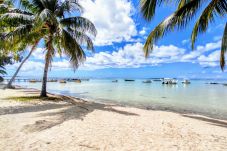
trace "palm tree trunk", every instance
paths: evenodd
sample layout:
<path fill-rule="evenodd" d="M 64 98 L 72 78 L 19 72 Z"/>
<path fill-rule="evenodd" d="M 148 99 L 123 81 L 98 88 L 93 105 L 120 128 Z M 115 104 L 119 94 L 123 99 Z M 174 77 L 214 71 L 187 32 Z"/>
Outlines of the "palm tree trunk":
<path fill-rule="evenodd" d="M 14 88 L 12 85 L 12 84 L 20 70 L 23 65 L 28 59 L 31 55 L 32 53 L 35 49 L 38 43 L 37 41 L 35 45 L 34 45 L 29 53 L 24 59 L 21 63 L 12 77 L 8 83 L 5 88 Z"/>
<path fill-rule="evenodd" d="M 51 54 L 50 51 L 51 50 L 48 50 L 45 58 L 45 64 L 43 77 L 42 84 L 42 88 L 41 92 L 40 97 L 47 97 L 46 85 L 47 81 L 47 77 L 49 66 L 51 56 L 49 55 Z"/>
<path fill-rule="evenodd" d="M 49 66 L 51 60 L 52 50 L 53 50 L 52 45 L 52 38 L 50 35 L 49 40 L 47 43 L 47 51 L 45 59 L 45 64 L 43 77 L 42 84 L 42 89 L 40 95 L 40 97 L 47 97 L 46 85 L 47 83 L 47 78 Z"/>

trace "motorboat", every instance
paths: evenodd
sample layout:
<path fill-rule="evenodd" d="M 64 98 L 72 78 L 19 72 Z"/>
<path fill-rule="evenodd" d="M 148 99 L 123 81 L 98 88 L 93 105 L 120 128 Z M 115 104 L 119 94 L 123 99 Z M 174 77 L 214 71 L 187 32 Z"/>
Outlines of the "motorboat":
<path fill-rule="evenodd" d="M 192 83 L 188 80 L 186 79 L 181 82 L 184 84 L 188 84 Z"/>
<path fill-rule="evenodd" d="M 143 81 L 143 83 L 152 83 L 152 81 L 150 80 L 147 80 Z"/>
<path fill-rule="evenodd" d="M 63 83 L 67 83 L 66 80 L 61 80 L 58 82 Z"/>
<path fill-rule="evenodd" d="M 136 80 L 125 79 L 126 82 L 134 82 Z"/>
<path fill-rule="evenodd" d="M 169 78 L 164 78 L 162 84 L 177 84 L 178 82 L 178 80 Z"/>

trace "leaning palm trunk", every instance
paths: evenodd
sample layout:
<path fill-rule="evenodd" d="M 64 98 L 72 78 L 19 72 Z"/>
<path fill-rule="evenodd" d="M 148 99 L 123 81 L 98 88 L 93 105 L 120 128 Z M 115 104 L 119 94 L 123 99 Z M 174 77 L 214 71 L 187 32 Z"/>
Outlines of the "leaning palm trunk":
<path fill-rule="evenodd" d="M 52 40 L 51 39 L 52 39 L 50 36 L 50 39 L 48 43 L 47 46 L 48 50 L 47 51 L 45 59 L 45 64 L 43 77 L 42 84 L 42 88 L 41 92 L 40 97 L 47 97 L 46 85 L 47 83 L 47 78 L 49 66 L 51 59 L 52 51 L 51 53 L 52 49 L 52 45 L 51 47 Z"/>
<path fill-rule="evenodd" d="M 26 57 L 21 63 L 19 67 L 18 67 L 16 71 L 8 83 L 5 88 L 14 88 L 12 85 L 12 84 L 20 70 L 25 62 L 28 60 L 32 53 L 35 49 L 37 45 L 37 42 L 32 48 L 28 55 Z"/>

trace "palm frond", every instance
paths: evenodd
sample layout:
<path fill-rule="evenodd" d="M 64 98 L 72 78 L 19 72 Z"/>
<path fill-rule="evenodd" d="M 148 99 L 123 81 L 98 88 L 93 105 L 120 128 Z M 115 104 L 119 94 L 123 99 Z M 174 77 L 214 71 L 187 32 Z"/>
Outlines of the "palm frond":
<path fill-rule="evenodd" d="M 35 9 L 39 12 L 43 11 L 44 8 L 45 10 L 45 8 L 41 0 L 31 0 L 31 3 Z"/>
<path fill-rule="evenodd" d="M 149 35 L 144 46 L 144 52 L 146 57 L 148 57 L 149 53 L 149 52 L 153 50 L 153 46 L 155 42 L 161 38 L 167 33 L 173 31 L 175 28 L 179 30 L 180 29 L 185 28 L 188 24 L 189 20 L 190 22 L 194 16 L 195 16 L 204 0 L 192 0 L 186 4 L 171 15 L 168 17 L 157 26 L 155 28 Z"/>
<path fill-rule="evenodd" d="M 58 0 L 40 0 L 45 8 L 46 9 L 50 10 L 50 11 L 54 12 L 57 6 L 58 2 Z"/>
<path fill-rule="evenodd" d="M 2 14 L 8 12 L 8 6 L 4 4 L 0 4 L 0 14 Z"/>
<path fill-rule="evenodd" d="M 220 65 L 222 70 L 224 70 L 225 66 L 225 55 L 227 51 L 227 24 L 226 22 L 224 33 L 222 39 L 221 53 L 220 60 Z"/>
<path fill-rule="evenodd" d="M 86 46 L 88 50 L 92 50 L 94 53 L 94 46 L 92 40 L 89 36 L 86 35 L 86 33 L 80 31 L 74 30 L 70 28 L 67 28 L 67 30 L 73 37 L 77 42 L 79 45 L 84 45 Z"/>
<path fill-rule="evenodd" d="M 94 36 L 96 36 L 97 32 L 97 31 L 93 23 L 89 20 L 83 17 L 71 17 L 69 18 L 65 18 L 60 21 L 61 24 L 66 27 L 75 29 L 79 31 L 86 32 L 87 32 L 93 35 Z"/>
<path fill-rule="evenodd" d="M 22 9 L 34 14 L 37 13 L 38 13 L 38 9 L 32 4 L 30 0 L 20 0 L 20 8 L 22 8 Z"/>
<path fill-rule="evenodd" d="M 194 44 L 198 35 L 198 34 L 206 32 L 210 23 L 213 22 L 214 22 L 215 16 L 215 15 L 219 15 L 223 16 L 223 15 L 227 14 L 227 0 L 212 0 L 204 10 L 196 23 L 193 29 L 192 36 L 191 34 L 191 39 L 192 49 L 194 49 Z"/>
<path fill-rule="evenodd" d="M 140 0 L 140 9 L 145 20 L 146 19 L 148 21 L 150 21 L 154 16 L 156 9 L 156 7 L 161 5 L 161 4 L 165 2 L 167 3 L 173 1 L 171 0 Z"/>
<path fill-rule="evenodd" d="M 32 25 L 28 25 L 30 24 L 26 25 L 22 25 L 18 27 L 14 30 L 10 32 L 6 35 L 6 38 L 12 38 L 12 39 L 17 36 L 19 36 L 21 38 L 28 35 L 31 31 L 32 27 Z"/>
<path fill-rule="evenodd" d="M 34 17 L 30 15 L 18 13 L 5 13 L 1 15 L 0 16 L 0 22 L 6 22 L 10 24 L 11 21 L 12 25 L 11 23 L 12 27 L 14 23 L 18 22 L 22 24 L 25 24 L 32 23 L 32 22 L 34 19 Z"/>
<path fill-rule="evenodd" d="M 47 21 L 51 24 L 58 24 L 58 23 L 57 19 L 53 13 L 54 12 L 52 12 L 48 9 L 44 8 L 46 9 L 43 9 L 39 15 L 39 19 L 43 20 L 41 21 L 43 22 L 47 22 Z"/>
<path fill-rule="evenodd" d="M 179 9 L 185 5 L 189 2 L 191 1 L 189 0 L 177 0 L 178 5 L 178 9 Z"/>
<path fill-rule="evenodd" d="M 64 14 L 67 13 L 69 14 L 77 11 L 78 12 L 82 12 L 83 10 L 82 6 L 79 4 L 78 0 L 66 0 L 62 3 L 59 4 L 61 5 L 58 5 L 55 11 L 56 15 L 59 17 L 64 17 Z"/>
<path fill-rule="evenodd" d="M 84 62 L 84 61 L 86 57 L 86 56 L 83 50 L 79 44 L 77 43 L 76 39 L 74 39 L 72 35 L 65 30 L 63 29 L 61 33 L 61 45 L 63 49 L 64 47 L 64 52 L 70 59 L 70 61 L 72 65 L 74 68 L 78 68 L 80 64 L 80 63 Z"/>

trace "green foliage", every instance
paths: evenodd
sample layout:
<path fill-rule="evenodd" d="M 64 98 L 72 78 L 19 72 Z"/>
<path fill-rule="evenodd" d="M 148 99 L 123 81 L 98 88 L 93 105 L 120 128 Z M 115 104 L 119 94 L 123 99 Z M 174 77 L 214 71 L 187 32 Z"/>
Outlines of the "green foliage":
<path fill-rule="evenodd" d="M 96 36 L 96 30 L 94 25 L 87 19 L 79 16 L 75 16 L 65 17 L 75 11 L 81 11 L 82 9 L 77 0 L 67 0 L 63 2 L 60 0 L 20 0 L 20 8 L 9 9 L 4 13 L 0 15 L 0 23 L 5 23 L 7 28 L 6 33 L 4 36 L 4 40 L 8 41 L 8 46 L 6 42 L 3 47 L 9 50 L 24 50 L 28 46 L 34 44 L 34 43 L 43 39 L 46 43 L 45 44 L 46 50 L 50 50 L 51 47 L 52 49 L 51 61 L 55 54 L 56 53 L 64 53 L 68 56 L 73 67 L 77 68 L 81 62 L 85 61 L 85 54 L 82 46 L 86 46 L 87 50 L 94 50 L 92 41 L 89 35 Z"/>
<path fill-rule="evenodd" d="M 44 41 L 44 47 L 46 51 L 44 73 L 42 91 L 42 96 L 46 96 L 46 86 L 47 72 L 52 60 L 56 53 L 60 53 L 60 57 L 64 53 L 69 59 L 74 69 L 78 68 L 80 64 L 84 62 L 86 56 L 83 48 L 87 48 L 87 50 L 94 50 L 92 38 L 95 37 L 97 32 L 95 27 L 92 22 L 87 19 L 80 16 L 82 9 L 77 0 L 13 0 L 20 3 L 18 8 L 8 7 L 4 6 L 0 7 L 0 25 L 3 27 L 0 33 L 1 38 L 6 42 L 0 42 L 0 50 L 8 51 L 13 52 L 23 51 L 26 47 L 31 46 L 34 48 L 41 40 Z M 71 15 L 73 14 L 79 14 L 77 15 Z"/>
<path fill-rule="evenodd" d="M 215 21 L 215 17 L 223 18 L 226 17 L 227 11 L 227 0 L 210 0 L 207 4 L 207 0 L 178 0 L 176 1 L 175 1 L 177 5 L 177 10 L 172 14 L 162 21 L 159 25 L 155 27 L 149 35 L 144 46 L 144 52 L 146 57 L 148 57 L 149 53 L 153 50 L 153 46 L 157 41 L 168 33 L 176 29 L 176 30 L 183 29 L 189 25 L 189 22 L 193 20 L 192 19 L 196 17 L 198 12 L 201 8 L 205 8 L 204 9 L 201 14 L 197 20 L 193 29 L 191 37 L 191 41 L 192 49 L 194 49 L 194 45 L 198 35 L 207 31 L 209 24 Z M 160 5 L 165 2 L 166 3 L 171 3 L 174 1 L 168 0 L 140 0 L 141 11 L 144 18 L 149 21 L 152 19 L 155 13 L 157 5 Z M 226 27 L 223 36 L 221 54 L 220 65 L 222 69 L 223 70 L 224 70 L 225 64 L 226 42 Z M 207 6 L 203 5 L 208 4 Z"/>
<path fill-rule="evenodd" d="M 3 79 L 1 76 L 4 75 L 6 75 L 7 74 L 5 70 L 5 67 L 4 66 L 8 64 L 12 64 L 12 57 L 10 57 L 6 56 L 1 53 L 0 52 L 0 81 L 4 80 Z"/>

